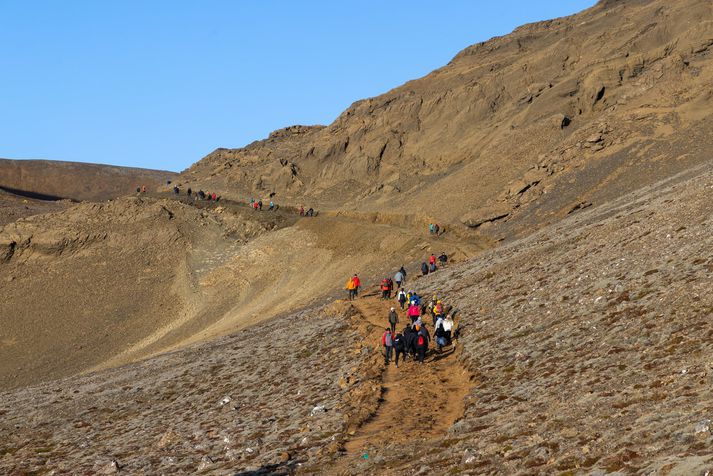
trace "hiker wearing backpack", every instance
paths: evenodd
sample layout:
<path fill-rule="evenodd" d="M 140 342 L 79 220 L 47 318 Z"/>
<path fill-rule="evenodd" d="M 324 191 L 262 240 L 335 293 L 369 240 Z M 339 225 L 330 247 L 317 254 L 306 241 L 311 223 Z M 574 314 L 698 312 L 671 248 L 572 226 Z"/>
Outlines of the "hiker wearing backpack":
<path fill-rule="evenodd" d="M 390 299 L 390 287 L 389 278 L 384 278 L 381 283 L 382 299 L 383 300 Z"/>
<path fill-rule="evenodd" d="M 447 341 L 443 324 L 444 320 L 440 315 L 435 324 L 434 330 L 434 334 L 436 339 L 437 349 L 439 353 L 442 352 L 443 346 L 447 345 Z"/>
<path fill-rule="evenodd" d="M 416 331 L 415 345 L 417 356 L 418 354 L 418 360 L 420 364 L 423 364 L 424 359 L 427 352 L 428 346 L 429 336 L 428 332 L 424 326 L 417 326 Z"/>
<path fill-rule="evenodd" d="M 391 354 L 393 343 L 391 330 L 387 327 L 381 339 L 383 348 L 385 349 L 385 364 L 388 365 L 391 359 Z"/>
<path fill-rule="evenodd" d="M 407 297 L 405 292 L 403 288 L 401 288 L 398 293 L 397 298 L 397 299 L 400 304 L 401 310 L 405 310 L 405 304 L 407 301 Z"/>
<path fill-rule="evenodd" d="M 408 354 L 411 354 L 415 361 L 416 349 L 415 345 L 416 339 L 416 331 L 408 324 L 404 329 L 403 333 L 405 350 L 404 357 L 404 362 Z"/>
<path fill-rule="evenodd" d="M 397 271 L 394 276 L 393 280 L 396 284 L 396 288 L 401 288 L 401 286 L 404 281 L 404 277 L 401 271 Z"/>
<path fill-rule="evenodd" d="M 424 276 L 428 275 L 429 271 L 429 267 L 427 263 L 426 262 L 422 262 L 421 267 L 422 276 Z"/>
<path fill-rule="evenodd" d="M 393 347 L 395 354 L 395 365 L 398 369 L 399 360 L 399 356 L 403 356 L 403 362 L 406 358 L 406 347 L 405 340 L 404 336 L 400 333 L 396 333 L 393 338 Z"/>
<path fill-rule="evenodd" d="M 356 299 L 358 296 L 359 289 L 361 285 L 360 279 L 356 273 L 352 278 L 353 284 L 353 294 Z"/>
<path fill-rule="evenodd" d="M 397 312 L 394 307 L 391 307 L 388 318 L 390 324 L 392 335 L 395 331 L 396 327 L 396 325 L 399 321 Z"/>
<path fill-rule="evenodd" d="M 399 270 L 403 277 L 403 279 L 404 280 L 401 282 L 405 284 L 405 280 L 407 279 L 407 273 L 403 265 L 402 265 Z"/>
<path fill-rule="evenodd" d="M 437 269 L 435 262 L 429 265 L 429 272 L 432 273 L 436 271 Z"/>
<path fill-rule="evenodd" d="M 355 287 L 354 278 L 352 277 L 350 278 L 349 278 L 345 286 L 345 288 L 348 292 L 348 298 L 350 301 L 354 299 L 355 295 Z"/>
<path fill-rule="evenodd" d="M 444 320 L 442 324 L 444 335 L 447 344 L 451 344 L 452 340 L 452 331 L 454 324 L 453 318 L 451 314 L 448 314 Z"/>
<path fill-rule="evenodd" d="M 448 258 L 444 251 L 439 255 L 438 260 L 440 263 L 441 267 L 443 267 L 447 264 Z"/>
<path fill-rule="evenodd" d="M 412 323 L 415 323 L 416 321 L 420 316 L 420 308 L 416 303 L 415 305 L 415 301 L 411 301 L 411 303 L 407 311 L 407 314 L 409 318 L 410 318 Z"/>

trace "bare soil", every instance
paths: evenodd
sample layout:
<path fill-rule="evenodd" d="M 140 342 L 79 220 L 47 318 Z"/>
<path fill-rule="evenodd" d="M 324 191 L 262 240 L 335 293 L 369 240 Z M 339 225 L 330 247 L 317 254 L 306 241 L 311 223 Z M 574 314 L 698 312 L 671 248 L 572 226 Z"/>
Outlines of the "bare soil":
<path fill-rule="evenodd" d="M 385 369 L 382 375 L 382 389 L 379 407 L 374 415 L 368 420 L 345 443 L 346 457 L 349 462 L 369 454 L 370 448 L 378 448 L 390 443 L 404 444 L 414 440 L 428 440 L 445 435 L 448 429 L 463 414 L 465 397 L 471 386 L 468 372 L 461 366 L 456 354 L 456 346 L 448 346 L 440 354 L 432 347 L 423 365 L 411 359 L 403 362 L 397 369 L 393 361 Z M 356 300 L 354 305 L 360 316 L 371 324 L 373 331 L 366 337 L 367 343 L 380 343 L 381 336 L 388 324 L 386 317 L 394 301 L 384 301 L 377 297 Z M 401 311 L 398 331 L 409 318 Z"/>

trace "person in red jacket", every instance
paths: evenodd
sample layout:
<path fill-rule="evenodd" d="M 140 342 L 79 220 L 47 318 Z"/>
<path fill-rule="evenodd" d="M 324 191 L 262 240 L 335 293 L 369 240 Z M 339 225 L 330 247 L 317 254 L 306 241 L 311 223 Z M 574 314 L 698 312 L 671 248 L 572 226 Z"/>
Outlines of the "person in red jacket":
<path fill-rule="evenodd" d="M 432 253 L 429 258 L 429 265 L 434 265 L 436 262 L 436 258 L 435 254 Z"/>
<path fill-rule="evenodd" d="M 360 279 L 356 273 L 352 278 L 353 286 L 354 284 L 353 293 L 354 297 L 358 297 L 358 292 L 361 285 Z"/>

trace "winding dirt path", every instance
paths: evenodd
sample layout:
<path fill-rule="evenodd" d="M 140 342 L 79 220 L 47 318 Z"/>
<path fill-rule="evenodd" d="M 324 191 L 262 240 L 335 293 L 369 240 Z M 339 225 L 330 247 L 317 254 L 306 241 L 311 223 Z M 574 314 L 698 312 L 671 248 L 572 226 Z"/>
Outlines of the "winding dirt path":
<path fill-rule="evenodd" d="M 353 462 L 374 449 L 382 449 L 386 444 L 412 442 L 416 440 L 429 440 L 445 435 L 449 427 L 463 414 L 465 397 L 471 388 L 470 375 L 460 364 L 457 357 L 459 351 L 457 345 L 444 348 L 441 354 L 431 347 L 423 365 L 410 359 L 396 367 L 393 360 L 382 373 L 382 391 L 380 403 L 375 414 L 360 427 L 344 444 L 345 453 L 335 469 L 337 473 L 353 466 Z M 387 316 L 394 301 L 384 301 L 374 295 L 355 300 L 354 305 L 364 319 L 375 326 L 365 340 L 365 345 L 380 345 L 381 336 L 388 324 Z M 396 330 L 403 329 L 408 319 L 405 313 L 399 310 L 399 323 Z"/>

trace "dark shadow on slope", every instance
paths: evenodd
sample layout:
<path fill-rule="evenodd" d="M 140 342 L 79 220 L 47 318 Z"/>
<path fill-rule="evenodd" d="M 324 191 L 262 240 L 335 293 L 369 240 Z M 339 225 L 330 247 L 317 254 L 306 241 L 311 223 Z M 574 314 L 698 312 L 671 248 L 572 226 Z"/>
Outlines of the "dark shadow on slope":
<path fill-rule="evenodd" d="M 10 187 L 0 186 L 0 190 L 15 195 L 27 198 L 44 201 L 53 201 L 68 200 L 77 201 L 69 198 L 45 194 L 29 191 L 11 188 Z"/>

